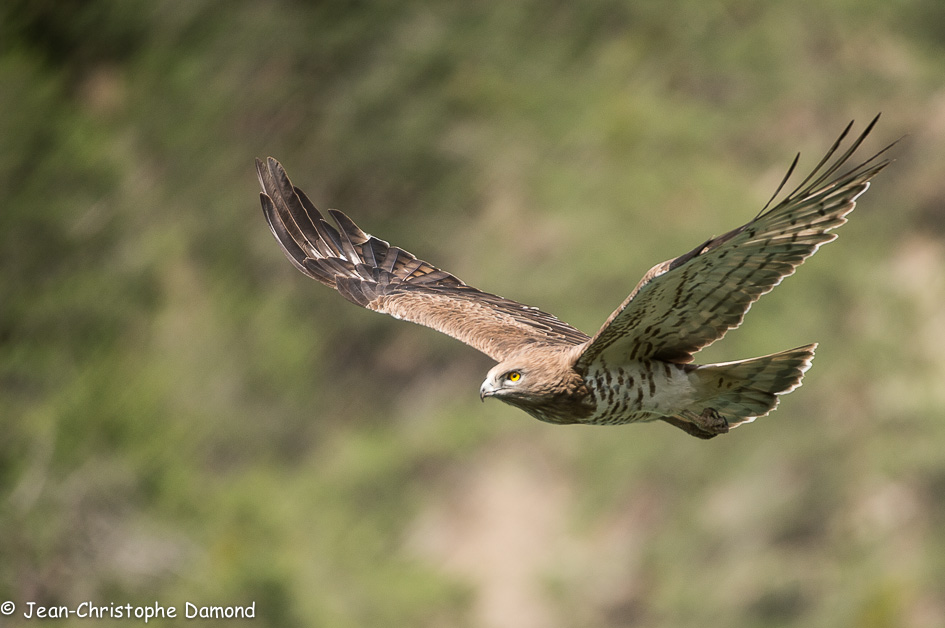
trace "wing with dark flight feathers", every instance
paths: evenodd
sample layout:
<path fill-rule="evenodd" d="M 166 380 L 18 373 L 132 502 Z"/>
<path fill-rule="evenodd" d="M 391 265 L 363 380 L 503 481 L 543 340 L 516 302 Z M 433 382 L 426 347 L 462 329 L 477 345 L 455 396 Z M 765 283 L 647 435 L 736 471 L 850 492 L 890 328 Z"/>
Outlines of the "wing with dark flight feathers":
<path fill-rule="evenodd" d="M 341 211 L 327 210 L 338 226 L 331 226 L 300 189 L 293 187 L 279 161 L 269 157 L 266 163 L 255 161 L 262 192 L 260 196 L 264 213 L 271 229 L 287 257 L 301 272 L 335 289 L 349 301 L 369 309 L 430 327 L 468 344 L 499 361 L 527 347 L 582 344 L 589 339 L 587 335 L 547 313 L 511 300 L 479 290 L 401 249 L 362 231 Z"/>
<path fill-rule="evenodd" d="M 577 362 L 578 368 L 585 368 L 600 358 L 613 365 L 636 359 L 655 359 L 679 363 L 691 363 L 694 353 L 722 337 L 728 330 L 738 326 L 752 303 L 779 283 L 823 244 L 836 238 L 829 231 L 845 223 L 845 216 L 854 209 L 855 199 L 867 189 L 869 180 L 889 163 L 877 160 L 889 147 L 841 175 L 836 175 L 871 131 L 878 115 L 860 136 L 842 153 L 834 157 L 852 126 L 852 121 L 817 166 L 799 186 L 771 209 L 766 206 L 750 223 L 705 242 L 686 254 L 653 267 L 595 335 Z M 772 200 L 779 194 L 797 164 L 797 157 Z"/>

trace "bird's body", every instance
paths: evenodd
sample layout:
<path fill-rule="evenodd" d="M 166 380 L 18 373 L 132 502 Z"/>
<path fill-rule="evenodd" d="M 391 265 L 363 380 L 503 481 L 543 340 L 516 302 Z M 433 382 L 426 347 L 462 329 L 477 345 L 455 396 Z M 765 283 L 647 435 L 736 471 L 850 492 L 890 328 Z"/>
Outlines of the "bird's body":
<path fill-rule="evenodd" d="M 502 400 L 545 422 L 560 424 L 580 423 L 598 425 L 611 425 L 681 418 L 679 427 L 704 438 L 767 413 L 777 405 L 777 397 L 799 386 L 802 375 L 809 368 L 816 344 L 768 356 L 730 363 L 705 365 L 684 364 L 652 359 L 630 360 L 613 366 L 600 359 L 584 370 L 575 369 L 575 356 L 587 348 L 582 344 L 553 351 L 542 351 L 543 360 L 536 365 L 528 354 L 512 358 L 513 365 L 529 362 L 530 366 L 497 365 L 488 375 L 480 391 L 482 397 L 493 396 L 500 387 L 506 391 Z M 517 372 L 531 383 L 526 394 L 518 394 L 513 382 L 501 383 L 509 372 Z M 723 426 L 716 413 L 724 418 Z"/>
<path fill-rule="evenodd" d="M 587 384 L 595 403 L 595 411 L 588 418 L 587 423 L 607 425 L 644 421 L 661 416 L 673 416 L 684 410 L 697 399 L 697 385 L 691 366 L 653 360 L 643 360 L 612 367 L 604 363 L 595 364 L 585 375 Z"/>
<path fill-rule="evenodd" d="M 834 176 L 872 129 L 875 119 L 847 150 L 831 162 L 850 125 L 806 180 L 771 209 L 766 208 L 745 225 L 707 241 L 683 255 L 654 266 L 593 337 L 540 310 L 469 286 L 454 276 L 362 231 L 343 212 L 328 210 L 338 227 L 331 226 L 274 159 L 257 163 L 263 209 L 272 230 L 288 258 L 302 272 L 336 290 L 357 305 L 437 329 L 482 351 L 497 361 L 480 388 L 480 397 L 495 397 L 549 423 L 618 424 L 662 420 L 704 439 L 771 412 L 780 396 L 798 387 L 812 360 L 815 344 L 762 357 L 720 364 L 693 365 L 693 354 L 739 325 L 752 303 L 779 283 L 821 245 L 837 237 L 828 231 L 843 224 L 856 199 L 888 161 L 877 162 L 878 154 L 841 175 Z"/>

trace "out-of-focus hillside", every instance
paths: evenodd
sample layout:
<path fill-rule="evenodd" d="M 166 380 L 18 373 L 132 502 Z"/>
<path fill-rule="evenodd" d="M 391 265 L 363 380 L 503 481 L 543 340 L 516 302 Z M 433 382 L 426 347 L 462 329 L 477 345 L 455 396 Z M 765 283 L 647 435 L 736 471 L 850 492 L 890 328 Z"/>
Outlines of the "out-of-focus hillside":
<path fill-rule="evenodd" d="M 21 626 L 26 604 L 255 604 L 258 626 L 682 627 L 927 628 L 945 625 L 945 15 L 941 0 L 845 1 L 367 3 L 161 1 L 13 2 L 0 7 L 0 596 L 18 606 L 4 625 Z M 851 118 L 860 130 L 880 110 L 884 114 L 862 155 L 906 135 L 838 238 L 753 308 L 743 327 L 698 357 L 702 361 L 737 359 L 821 341 L 804 387 L 784 398 L 777 413 L 714 441 L 701 442 L 663 424 L 611 428 L 545 425 L 498 403 L 479 404 L 477 389 L 491 361 L 447 337 L 359 309 L 295 271 L 280 253 L 260 213 L 253 158 L 274 155 L 318 206 L 342 208 L 364 228 L 485 289 L 536 305 L 592 333 L 651 265 L 748 220 L 765 204 L 798 149 L 801 171 L 811 168 Z"/>

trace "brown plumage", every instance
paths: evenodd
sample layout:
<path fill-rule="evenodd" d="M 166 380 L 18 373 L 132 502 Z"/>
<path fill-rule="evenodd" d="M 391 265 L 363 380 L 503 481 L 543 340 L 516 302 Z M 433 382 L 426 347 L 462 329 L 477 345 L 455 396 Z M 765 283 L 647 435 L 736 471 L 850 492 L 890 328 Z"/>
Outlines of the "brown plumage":
<path fill-rule="evenodd" d="M 327 210 L 336 226 L 331 225 L 299 188 L 293 186 L 277 160 L 256 161 L 263 210 L 271 229 L 290 261 L 302 272 L 332 288 L 357 305 L 436 329 L 476 348 L 497 361 L 480 388 L 480 397 L 495 397 L 550 423 L 618 424 L 661 419 L 696 436 L 706 439 L 774 410 L 779 396 L 797 388 L 812 359 L 816 344 L 744 361 L 705 365 L 692 365 L 693 354 L 739 325 L 752 303 L 790 274 L 821 245 L 837 237 L 829 231 L 843 224 L 870 180 L 889 163 L 878 159 L 889 147 L 842 174 L 837 175 L 875 125 L 878 115 L 844 152 L 834 157 L 852 126 L 851 122 L 806 180 L 771 208 L 765 208 L 748 224 L 709 240 L 683 255 L 654 266 L 592 338 L 541 310 L 477 289 L 401 249 L 364 232 L 341 211 Z M 777 197 L 798 163 L 796 158 L 771 202 Z"/>

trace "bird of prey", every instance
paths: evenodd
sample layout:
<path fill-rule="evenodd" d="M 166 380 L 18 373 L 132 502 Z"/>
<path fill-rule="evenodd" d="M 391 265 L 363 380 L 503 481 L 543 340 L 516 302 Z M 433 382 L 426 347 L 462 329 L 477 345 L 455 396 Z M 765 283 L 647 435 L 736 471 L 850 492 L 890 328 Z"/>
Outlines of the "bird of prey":
<path fill-rule="evenodd" d="M 494 397 L 550 424 L 620 424 L 661 420 L 700 438 L 710 438 L 772 412 L 781 396 L 797 388 L 813 357 L 816 343 L 747 360 L 703 365 L 693 364 L 693 354 L 738 326 L 754 301 L 777 285 L 820 247 L 837 237 L 829 231 L 843 224 L 870 180 L 889 163 L 879 158 L 889 147 L 856 166 L 839 173 L 875 125 L 879 115 L 844 151 L 838 152 L 853 125 L 849 125 L 810 174 L 794 190 L 772 206 L 797 165 L 797 156 L 770 202 L 747 224 L 705 241 L 687 253 L 654 266 L 592 337 L 539 309 L 477 289 L 405 251 L 361 230 L 345 213 L 327 210 L 335 225 L 330 224 L 300 189 L 293 186 L 280 163 L 271 157 L 266 162 L 256 161 L 262 207 L 270 228 L 290 261 L 304 274 L 332 288 L 357 305 L 438 330 L 475 348 L 497 361 L 480 387 L 480 398 Z"/>

